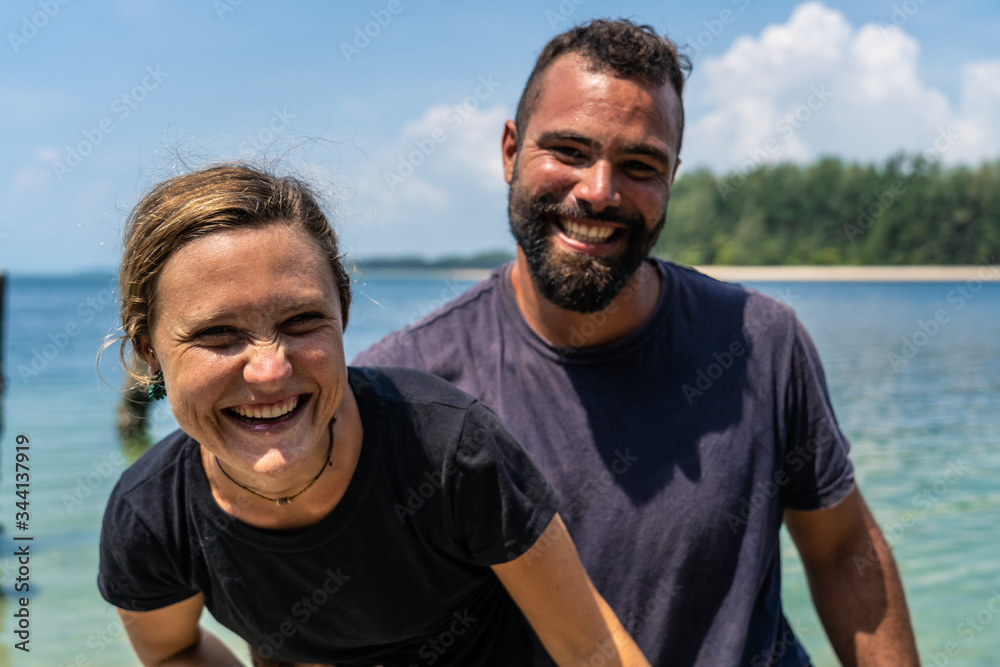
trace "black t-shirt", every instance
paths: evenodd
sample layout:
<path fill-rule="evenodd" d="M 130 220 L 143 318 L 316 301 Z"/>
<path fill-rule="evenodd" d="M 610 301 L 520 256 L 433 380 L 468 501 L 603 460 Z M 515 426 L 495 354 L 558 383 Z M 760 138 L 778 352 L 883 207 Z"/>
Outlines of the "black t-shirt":
<path fill-rule="evenodd" d="M 522 665 L 532 648 L 530 627 L 488 566 L 517 558 L 533 544 L 555 514 L 556 497 L 531 460 L 488 408 L 437 378 L 410 369 L 350 369 L 349 375 L 364 427 L 364 440 L 356 471 L 342 500 L 326 518 L 306 529 L 287 534 L 255 528 L 222 511 L 212 496 L 195 441 L 179 430 L 154 447 L 123 474 L 110 499 L 102 528 L 99 588 L 108 602 L 136 612 L 161 608 L 201 592 L 213 616 L 248 641 L 264 658 L 346 665 Z"/>
<path fill-rule="evenodd" d="M 587 340 L 605 324 L 605 313 L 590 314 L 571 334 L 573 348 L 553 346 L 537 335 L 523 318 L 512 289 L 509 264 L 424 320 L 391 334 L 358 356 L 355 364 L 415 367 L 438 374 L 493 407 L 561 495 L 560 512 L 594 583 L 654 665 L 789 667 L 810 664 L 782 612 L 779 534 L 784 509 L 809 510 L 831 506 L 852 490 L 854 478 L 846 441 L 834 417 L 818 355 L 807 332 L 785 303 L 669 263 L 655 262 L 650 273 L 661 280 L 660 299 L 648 320 L 626 337 L 607 345 L 588 347 Z"/>

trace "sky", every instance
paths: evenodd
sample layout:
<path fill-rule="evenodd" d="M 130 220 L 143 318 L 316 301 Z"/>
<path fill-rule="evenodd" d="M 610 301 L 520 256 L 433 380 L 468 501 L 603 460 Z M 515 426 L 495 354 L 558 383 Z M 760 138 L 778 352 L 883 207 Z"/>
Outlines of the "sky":
<path fill-rule="evenodd" d="M 687 118 L 680 174 L 704 166 L 722 174 L 780 161 L 808 163 L 824 155 L 875 164 L 900 151 L 928 153 L 950 166 L 1000 159 L 1000 4 L 993 0 L 856 0 L 820 2 L 717 0 L 707 2 L 567 0 L 454 3 L 412 0 L 266 2 L 259 0 L 9 0 L 0 6 L 0 126 L 4 131 L 0 157 L 0 269 L 17 274 L 115 272 L 124 220 L 140 195 L 164 178 L 219 161 L 245 158 L 306 178 L 324 197 L 345 249 L 351 257 L 418 255 L 428 258 L 514 248 L 506 220 L 506 194 L 499 149 L 503 122 L 513 115 L 521 89 L 543 45 L 556 34 L 596 17 L 626 17 L 651 26 L 687 48 L 695 66 L 683 95 Z"/>

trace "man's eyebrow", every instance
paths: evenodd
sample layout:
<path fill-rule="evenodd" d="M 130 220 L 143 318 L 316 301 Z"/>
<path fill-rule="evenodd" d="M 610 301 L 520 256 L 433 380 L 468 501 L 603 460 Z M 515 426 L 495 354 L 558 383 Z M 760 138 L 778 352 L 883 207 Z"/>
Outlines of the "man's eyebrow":
<path fill-rule="evenodd" d="M 542 132 L 537 141 L 541 144 L 553 143 L 563 141 L 571 141 L 595 149 L 600 149 L 602 144 L 599 140 L 595 140 L 589 137 L 570 132 L 557 131 Z M 648 156 L 657 160 L 666 165 L 670 164 L 670 156 L 665 151 L 647 144 L 625 146 L 621 152 L 625 154 Z"/>
<path fill-rule="evenodd" d="M 626 146 L 622 152 L 626 154 L 644 155 L 655 159 L 666 165 L 670 164 L 670 156 L 664 151 L 658 148 L 648 145 L 635 145 L 631 146 Z"/>
<path fill-rule="evenodd" d="M 565 131 L 546 131 L 541 134 L 538 139 L 538 143 L 549 143 L 563 141 L 571 141 L 582 144 L 588 147 L 600 147 L 601 143 L 588 137 L 571 132 Z"/>

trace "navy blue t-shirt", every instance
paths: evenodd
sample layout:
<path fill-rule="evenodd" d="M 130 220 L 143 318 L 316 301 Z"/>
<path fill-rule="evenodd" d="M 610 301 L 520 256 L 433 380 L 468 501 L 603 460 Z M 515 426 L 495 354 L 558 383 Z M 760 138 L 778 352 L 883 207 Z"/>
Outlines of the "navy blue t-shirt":
<path fill-rule="evenodd" d="M 560 510 L 592 580 L 654 665 L 760 665 L 801 666 L 810 663 L 781 611 L 779 533 L 784 509 L 811 510 L 831 506 L 845 497 L 854 483 L 847 443 L 835 420 L 819 359 L 811 339 L 787 304 L 669 263 L 657 262 L 654 273 L 662 280 L 661 296 L 651 317 L 633 333 L 611 344 L 587 348 L 586 339 L 604 324 L 598 312 L 572 333 L 575 349 L 553 346 L 532 331 L 519 310 L 510 280 L 510 264 L 424 320 L 391 334 L 357 357 L 355 364 L 404 365 L 429 371 L 451 381 L 494 408 L 561 494 Z"/>

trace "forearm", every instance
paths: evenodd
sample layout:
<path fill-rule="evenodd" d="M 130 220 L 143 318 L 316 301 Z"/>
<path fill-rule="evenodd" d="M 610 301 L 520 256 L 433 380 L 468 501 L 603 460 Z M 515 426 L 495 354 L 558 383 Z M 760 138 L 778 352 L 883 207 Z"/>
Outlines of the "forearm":
<path fill-rule="evenodd" d="M 587 577 L 574 546 L 561 519 L 556 515 L 543 533 L 547 539 L 538 541 L 524 554 L 513 561 L 493 566 L 494 571 L 529 622 L 552 659 L 562 667 L 577 667 L 582 664 L 630 667 L 648 667 L 648 663 L 634 642 L 622 626 L 613 611 Z"/>
<path fill-rule="evenodd" d="M 602 643 L 595 643 L 594 647 L 606 658 L 604 648 L 613 648 L 617 662 L 613 660 L 606 663 L 599 661 L 594 661 L 594 651 L 590 651 L 588 655 L 580 657 L 586 665 L 596 664 L 621 665 L 625 667 L 649 667 L 649 663 L 629 634 L 621 624 L 617 616 L 600 594 L 594 589 L 593 593 L 600 607 L 601 613 L 609 633 Z M 577 665 L 582 664 L 577 661 L 570 664 Z"/>
<path fill-rule="evenodd" d="M 901 579 L 890 548 L 874 520 L 867 521 L 867 530 L 848 543 L 831 561 L 821 568 L 806 568 L 814 604 L 838 658 L 845 667 L 903 667 L 919 665 L 915 640 Z"/>
<path fill-rule="evenodd" d="M 144 660 L 143 664 L 147 667 L 244 667 L 244 663 L 234 655 L 224 643 L 216 636 L 203 628 L 199 628 L 200 632 L 199 641 L 194 645 L 163 660 L 148 662 Z"/>

